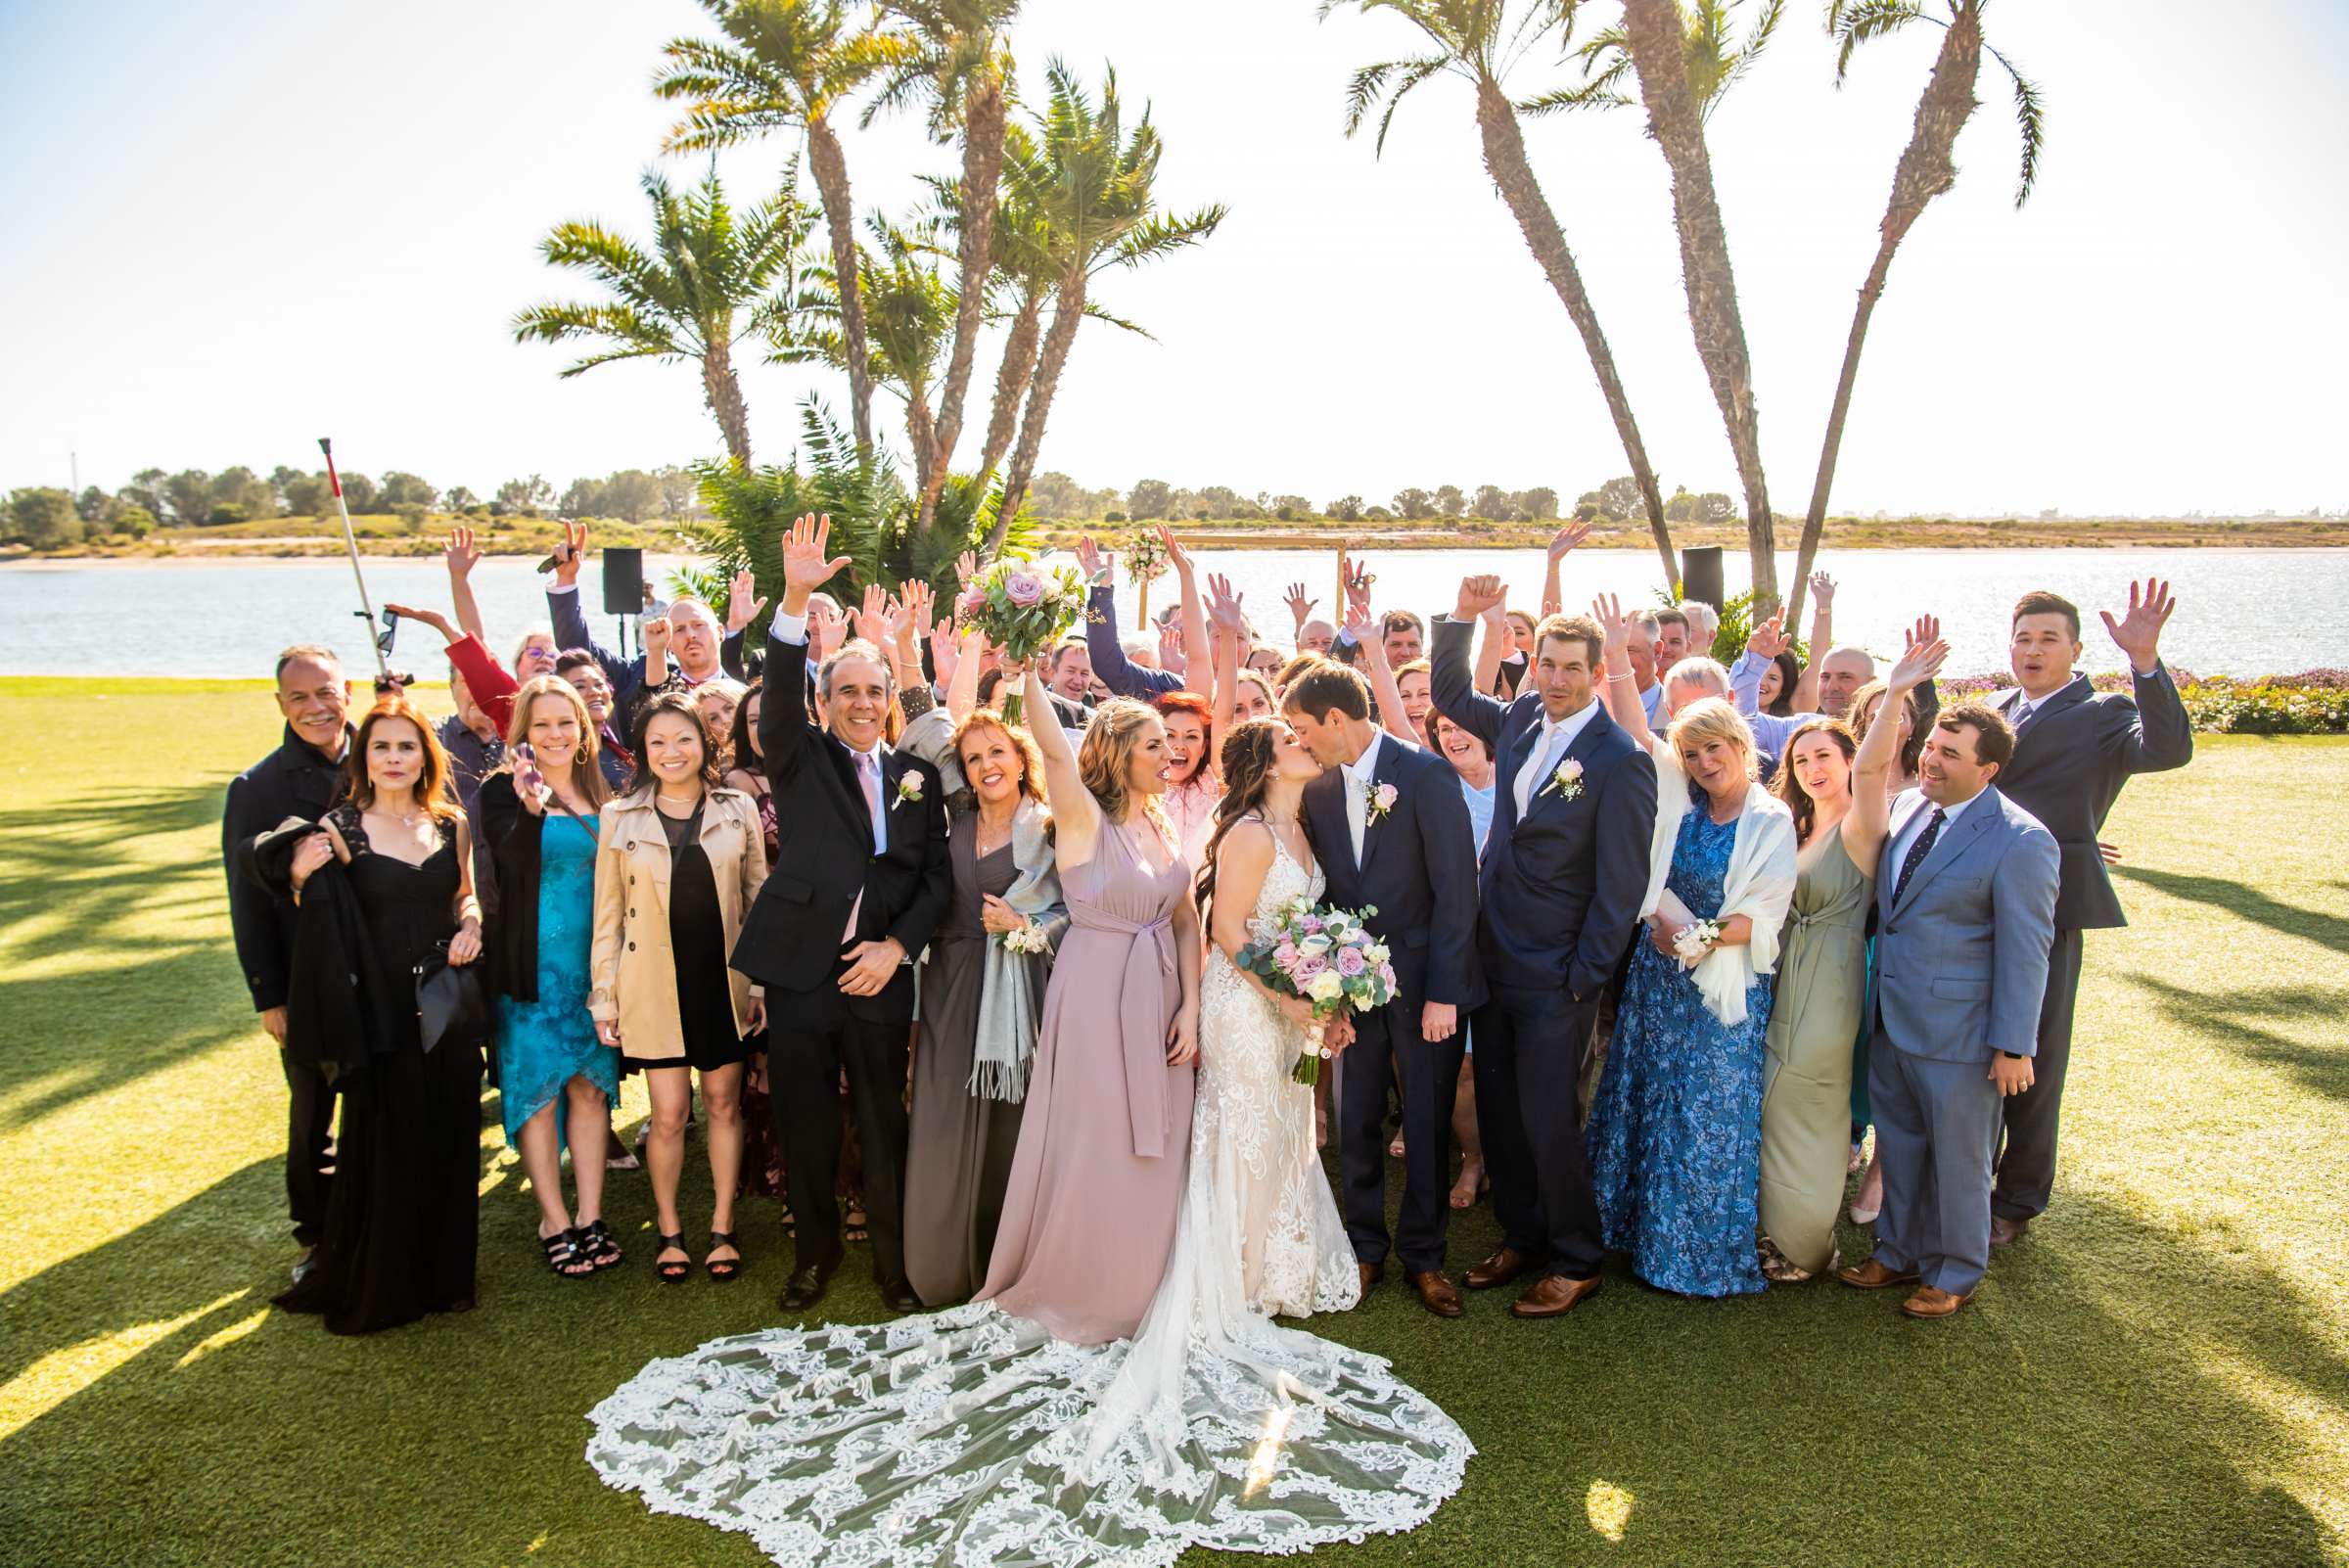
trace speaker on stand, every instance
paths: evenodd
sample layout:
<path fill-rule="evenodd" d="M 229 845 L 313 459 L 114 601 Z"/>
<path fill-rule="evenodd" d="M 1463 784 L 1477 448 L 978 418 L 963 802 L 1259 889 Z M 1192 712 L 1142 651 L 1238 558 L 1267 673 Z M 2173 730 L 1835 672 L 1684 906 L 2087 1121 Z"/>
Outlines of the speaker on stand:
<path fill-rule="evenodd" d="M 1723 607 L 1725 596 L 1724 551 L 1721 546 L 1685 548 L 1682 552 L 1682 581 L 1681 597 L 1683 601 L 1694 600 L 1708 604 L 1718 613 Z"/>
<path fill-rule="evenodd" d="M 622 655 L 628 656 L 629 629 L 634 620 L 642 614 L 644 602 L 643 550 L 632 547 L 606 548 L 603 555 L 604 611 L 621 619 Z"/>

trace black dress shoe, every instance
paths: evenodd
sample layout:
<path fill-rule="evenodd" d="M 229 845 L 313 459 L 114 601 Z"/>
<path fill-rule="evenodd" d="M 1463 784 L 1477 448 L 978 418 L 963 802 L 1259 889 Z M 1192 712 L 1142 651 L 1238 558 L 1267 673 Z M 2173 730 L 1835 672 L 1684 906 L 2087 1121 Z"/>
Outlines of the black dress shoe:
<path fill-rule="evenodd" d="M 907 1283 L 901 1281 L 892 1284 L 885 1284 L 880 1287 L 881 1299 L 890 1310 L 900 1314 L 920 1313 L 926 1310 L 923 1302 Z"/>
<path fill-rule="evenodd" d="M 829 1262 L 801 1265 L 791 1273 L 778 1301 L 779 1308 L 787 1314 L 804 1312 L 822 1299 L 826 1291 L 829 1277 L 839 1261 L 836 1257 Z"/>

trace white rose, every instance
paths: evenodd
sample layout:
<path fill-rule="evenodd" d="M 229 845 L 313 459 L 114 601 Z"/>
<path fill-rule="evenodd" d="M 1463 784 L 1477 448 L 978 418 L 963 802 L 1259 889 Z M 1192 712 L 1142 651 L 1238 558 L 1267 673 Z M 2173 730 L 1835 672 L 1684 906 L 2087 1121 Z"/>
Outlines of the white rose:
<path fill-rule="evenodd" d="M 1391 955 L 1389 947 L 1382 944 L 1374 944 L 1364 949 L 1364 957 L 1369 964 L 1376 965 L 1388 961 Z"/>
<path fill-rule="evenodd" d="M 1296 944 L 1300 951 L 1310 956 L 1316 956 L 1326 953 L 1332 945 L 1332 939 L 1325 933 L 1304 936 Z"/>
<path fill-rule="evenodd" d="M 1333 969 L 1327 969 L 1314 976 L 1309 984 L 1308 995 L 1316 1002 L 1328 1002 L 1338 1000 L 1343 994 L 1343 978 Z"/>

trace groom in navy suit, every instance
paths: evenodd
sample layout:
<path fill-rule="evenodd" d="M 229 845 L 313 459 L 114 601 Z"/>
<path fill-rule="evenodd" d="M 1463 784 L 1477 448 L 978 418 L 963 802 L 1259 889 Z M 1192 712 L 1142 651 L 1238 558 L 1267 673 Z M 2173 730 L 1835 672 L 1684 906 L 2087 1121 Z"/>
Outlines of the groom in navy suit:
<path fill-rule="evenodd" d="M 1593 689 L 1605 634 L 1589 617 L 1547 616 L 1538 627 L 1526 686 L 1507 706 L 1474 690 L 1468 648 L 1479 617 L 1504 600 L 1499 577 L 1486 575 L 1462 580 L 1452 617 L 1437 626 L 1431 689 L 1436 709 L 1491 748 L 1496 763 L 1496 804 L 1480 870 L 1479 951 L 1491 996 L 1473 1020 L 1473 1064 L 1480 1127 L 1504 1244 L 1465 1277 L 1470 1288 L 1494 1288 L 1531 1271 L 1537 1278 L 1510 1310 L 1519 1317 L 1555 1317 L 1596 1290 L 1604 1244 L 1581 1136 L 1577 1089 L 1600 996 L 1635 932 L 1646 890 L 1658 786 L 1654 760 L 1609 717 Z"/>
<path fill-rule="evenodd" d="M 1368 720 L 1369 695 L 1361 676 L 1344 666 L 1321 660 L 1294 679 L 1284 695 L 1284 716 L 1326 770 L 1305 789 L 1302 803 L 1327 882 L 1326 899 L 1341 909 L 1374 909 L 1365 926 L 1391 952 L 1398 993 L 1385 1007 L 1358 1016 L 1337 1089 L 1343 1206 L 1365 1295 L 1383 1274 L 1390 1242 L 1385 1222 L 1384 1112 L 1390 1079 L 1401 1081 L 1406 1178 L 1395 1246 L 1420 1302 L 1439 1316 L 1458 1317 L 1465 1309 L 1444 1270 L 1451 1113 L 1463 1048 L 1461 1024 L 1485 995 L 1475 949 L 1476 890 L 1474 839 L 1458 775 L 1444 759 L 1384 734 Z"/>

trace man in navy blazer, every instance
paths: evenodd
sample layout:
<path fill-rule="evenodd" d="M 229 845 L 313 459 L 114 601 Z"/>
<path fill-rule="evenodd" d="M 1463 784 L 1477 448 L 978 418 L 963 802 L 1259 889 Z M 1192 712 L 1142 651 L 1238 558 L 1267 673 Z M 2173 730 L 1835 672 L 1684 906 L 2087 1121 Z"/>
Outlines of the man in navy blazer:
<path fill-rule="evenodd" d="M 1444 1272 L 1451 1116 L 1463 1048 L 1462 1024 L 1485 994 L 1477 955 L 1475 845 L 1459 776 L 1448 761 L 1370 724 L 1368 687 L 1355 670 L 1324 659 L 1296 676 L 1284 695 L 1284 716 L 1326 770 L 1304 790 L 1302 803 L 1327 882 L 1326 899 L 1338 908 L 1375 909 L 1364 924 L 1389 948 L 1398 982 L 1396 997 L 1383 1008 L 1358 1016 L 1337 1089 L 1342 1205 L 1361 1272 L 1364 1300 L 1383 1272 L 1390 1243 L 1385 1222 L 1384 1114 L 1390 1078 L 1401 1080 L 1406 1174 L 1395 1247 L 1418 1299 L 1438 1316 L 1456 1317 L 1464 1312 L 1457 1292 Z"/>
<path fill-rule="evenodd" d="M 1581 1135 L 1577 1087 L 1601 994 L 1635 932 L 1646 889 L 1658 785 L 1654 760 L 1610 719 L 1593 692 L 1605 635 L 1589 617 L 1547 616 L 1538 627 L 1526 685 L 1508 705 L 1475 691 L 1468 652 L 1476 619 L 1504 598 L 1497 576 L 1464 579 L 1451 617 L 1437 625 L 1431 690 L 1436 709 L 1490 747 L 1496 761 L 1497 800 L 1480 870 L 1479 952 L 1490 995 L 1473 1019 L 1473 1064 L 1480 1127 L 1504 1243 L 1465 1277 L 1470 1288 L 1494 1288 L 1531 1271 L 1536 1280 L 1511 1309 L 1520 1317 L 1554 1317 L 1596 1290 L 1604 1248 Z"/>
<path fill-rule="evenodd" d="M 769 1096 L 797 1213 L 794 1268 L 779 1302 L 785 1313 L 802 1312 L 819 1300 L 844 1252 L 831 1192 L 842 1140 L 837 1088 L 845 1069 L 859 1133 L 875 1272 L 884 1303 L 902 1313 L 921 1308 L 903 1272 L 901 1193 L 908 1129 L 904 1095 L 915 991 L 909 961 L 926 947 L 951 898 L 943 782 L 934 766 L 883 741 L 894 673 L 871 643 L 849 642 L 825 662 L 816 681 L 826 704 L 822 722 L 803 705 L 808 650 L 806 610 L 812 589 L 848 565 L 847 558 L 826 559 L 829 521 L 801 518 L 783 543 L 784 593 L 770 629 L 759 735 L 781 836 L 778 855 L 742 924 L 730 964 L 766 987 Z"/>
<path fill-rule="evenodd" d="M 1875 1009 L 1867 1078 L 1884 1187 L 1873 1255 L 1840 1273 L 1846 1283 L 1865 1289 L 1916 1283 L 1902 1310 L 1917 1318 L 1947 1318 L 1969 1300 L 1988 1267 L 1993 1171 L 2003 1108 L 2030 1086 L 2057 899 L 2059 853 L 2047 828 L 1992 785 L 2013 756 L 2013 734 L 1997 711 L 1977 700 L 1942 712 L 1919 759 L 1919 788 L 1897 801 L 1876 875 Z"/>
<path fill-rule="evenodd" d="M 2131 664 L 2134 695 L 2097 693 L 2076 667 L 2082 652 L 2079 612 L 2072 603 L 2049 591 L 2032 592 L 2017 603 L 2010 626 L 2010 664 L 2017 686 L 1991 699 L 2017 733 L 2013 758 L 1999 777 L 2002 792 L 2046 826 L 2060 847 L 2061 876 L 2049 976 L 2037 1032 L 2034 1084 L 2004 1106 L 2004 1147 L 1998 1169 L 1991 1241 L 2002 1246 L 2020 1235 L 2049 1203 L 2054 1175 L 2058 1122 L 2083 957 L 2083 931 L 2126 925 L 2096 836 L 2129 776 L 2183 767 L 2192 757 L 2191 724 L 2174 681 L 2159 658 L 2158 637 L 2175 605 L 2166 583 L 2151 579 L 2141 588 L 2133 583 L 2125 617 L 2102 613 L 2104 624 Z"/>

